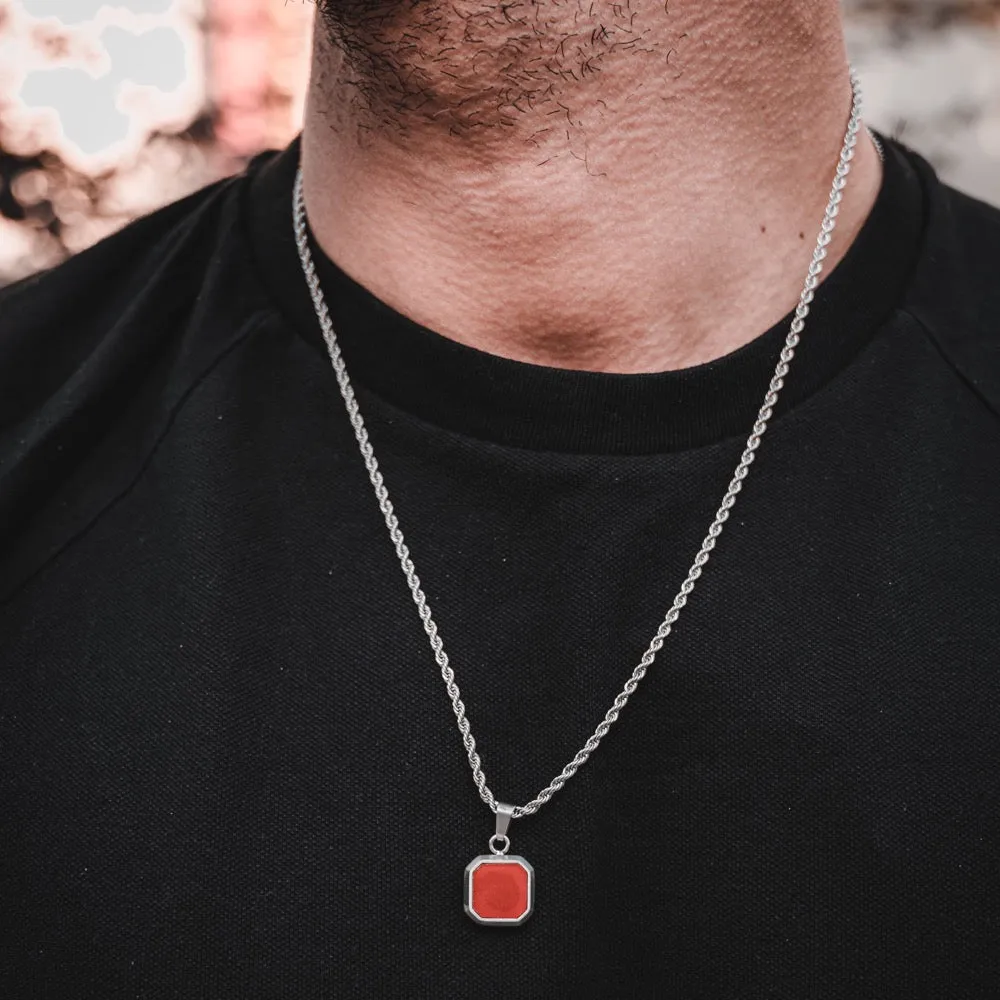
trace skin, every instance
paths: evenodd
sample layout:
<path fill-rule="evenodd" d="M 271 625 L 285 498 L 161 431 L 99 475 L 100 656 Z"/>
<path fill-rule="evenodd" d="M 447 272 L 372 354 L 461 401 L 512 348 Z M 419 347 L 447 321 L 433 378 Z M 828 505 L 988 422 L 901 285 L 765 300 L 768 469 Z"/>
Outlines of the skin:
<path fill-rule="evenodd" d="M 303 169 L 308 215 L 319 244 L 338 265 L 396 310 L 446 336 L 483 351 L 546 366 L 625 373 L 667 370 L 703 363 L 736 349 L 766 330 L 795 306 L 818 232 L 850 110 L 849 73 L 837 0 L 624 0 L 416 0 L 331 0 L 320 8 L 303 142 Z M 879 158 L 866 133 L 859 142 L 825 270 L 829 274 L 853 240 L 872 207 L 882 178 Z"/>

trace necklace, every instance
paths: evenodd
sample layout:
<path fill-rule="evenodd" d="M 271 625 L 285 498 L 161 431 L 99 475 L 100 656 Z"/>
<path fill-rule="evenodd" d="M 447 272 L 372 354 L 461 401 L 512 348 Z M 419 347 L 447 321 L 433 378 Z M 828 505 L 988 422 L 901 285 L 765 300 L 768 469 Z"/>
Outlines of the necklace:
<path fill-rule="evenodd" d="M 857 74 L 851 69 L 852 108 L 823 221 L 793 319 L 758 415 L 723 499 L 677 595 L 644 654 L 599 725 L 564 769 L 530 801 L 520 806 L 498 801 L 487 782 L 455 676 L 411 557 L 381 473 L 344 362 L 310 250 L 301 166 L 296 175 L 293 204 L 293 218 L 300 260 L 351 425 L 390 536 L 447 691 L 479 796 L 495 815 L 495 831 L 488 844 L 490 853 L 475 857 L 465 869 L 464 902 L 466 913 L 481 925 L 506 926 L 522 924 L 534 912 L 535 872 L 523 857 L 508 854 L 510 821 L 535 813 L 557 793 L 596 750 L 645 675 L 671 631 L 705 567 L 746 478 L 774 410 L 801 335 L 835 225 L 857 140 L 862 108 L 862 96 Z M 880 157 L 883 150 L 873 135 Z"/>

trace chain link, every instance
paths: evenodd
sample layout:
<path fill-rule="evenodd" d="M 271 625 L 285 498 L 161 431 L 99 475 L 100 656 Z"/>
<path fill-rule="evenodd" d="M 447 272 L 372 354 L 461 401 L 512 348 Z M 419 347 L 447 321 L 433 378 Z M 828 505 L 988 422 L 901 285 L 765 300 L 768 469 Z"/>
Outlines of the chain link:
<path fill-rule="evenodd" d="M 850 70 L 853 99 L 851 113 L 823 221 L 792 323 L 752 430 L 715 517 L 669 610 L 635 669 L 595 730 L 561 772 L 529 802 L 513 808 L 514 819 L 534 814 L 557 793 L 597 749 L 645 675 L 681 614 L 717 543 L 749 471 L 774 410 L 807 317 L 831 239 L 855 149 L 862 111 L 862 95 L 856 71 Z M 448 693 L 477 790 L 483 801 L 496 813 L 497 801 L 486 780 L 459 687 L 401 529 L 381 473 L 348 374 L 311 253 L 300 166 L 294 187 L 294 224 L 300 260 L 349 419 L 392 542 Z"/>

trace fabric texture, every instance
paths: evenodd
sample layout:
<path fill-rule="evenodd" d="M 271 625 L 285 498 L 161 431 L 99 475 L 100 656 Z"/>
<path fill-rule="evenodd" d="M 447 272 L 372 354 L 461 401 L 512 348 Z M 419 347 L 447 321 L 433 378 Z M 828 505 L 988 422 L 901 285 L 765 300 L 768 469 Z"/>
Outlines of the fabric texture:
<path fill-rule="evenodd" d="M 775 419 L 710 563 L 655 665 L 594 758 L 538 815 L 512 824 L 511 843 L 536 871 L 536 912 L 521 928 L 482 928 L 462 912 L 463 869 L 486 849 L 494 818 L 477 796 L 443 685 L 367 480 L 296 261 L 290 197 L 299 146 L 257 158 L 246 172 L 143 219 L 54 270 L 4 291 L 0 306 L 0 998 L 552 998 L 994 998 L 1000 995 L 1000 288 L 1000 212 L 944 186 L 917 154 L 887 139 L 885 181 L 872 214 L 846 257 L 821 285 Z M 761 401 L 790 317 L 717 363 L 646 375 L 587 374 L 525 365 L 460 346 L 392 311 L 322 256 L 320 274 L 378 458 L 458 679 L 491 787 L 503 801 L 527 801 L 560 770 L 603 716 L 662 620 L 720 500 Z"/>

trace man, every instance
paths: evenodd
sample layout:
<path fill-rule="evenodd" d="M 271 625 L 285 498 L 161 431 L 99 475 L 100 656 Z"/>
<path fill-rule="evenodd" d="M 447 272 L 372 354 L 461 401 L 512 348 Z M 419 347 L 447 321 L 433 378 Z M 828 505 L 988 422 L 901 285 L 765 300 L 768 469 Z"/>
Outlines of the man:
<path fill-rule="evenodd" d="M 7 997 L 859 998 L 996 997 L 1000 978 L 1000 620 L 1000 285 L 1000 212 L 945 187 L 922 158 L 888 139 L 880 151 L 857 117 L 835 0 L 489 4 L 339 0 L 322 8 L 302 142 L 134 225 L 0 300 L 2 575 L 0 738 L 0 995 Z"/>

